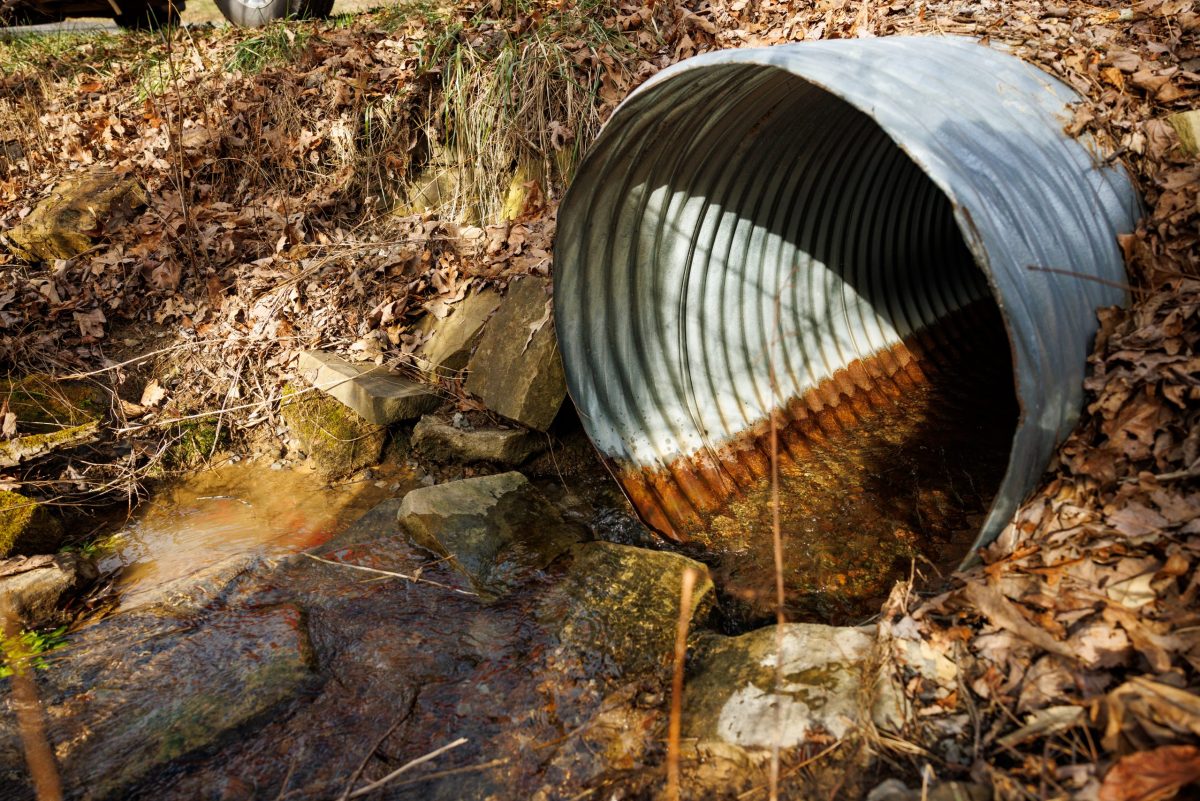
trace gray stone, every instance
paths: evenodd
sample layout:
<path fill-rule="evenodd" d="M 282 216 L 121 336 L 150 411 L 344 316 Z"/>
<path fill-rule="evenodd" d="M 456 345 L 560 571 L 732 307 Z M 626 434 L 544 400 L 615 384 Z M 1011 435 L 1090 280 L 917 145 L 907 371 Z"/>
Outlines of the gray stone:
<path fill-rule="evenodd" d="M 302 351 L 299 356 L 297 366 L 298 372 L 317 389 L 341 402 L 369 423 L 383 426 L 414 419 L 438 406 L 441 400 L 429 391 L 427 385 L 390 374 L 381 366 L 364 366 L 351 363 L 332 353 L 321 351 Z"/>
<path fill-rule="evenodd" d="M 506 465 L 518 465 L 545 448 L 546 442 L 545 436 L 522 429 L 478 428 L 460 428 L 434 416 L 426 415 L 415 426 L 412 437 L 412 447 L 418 453 L 433 462 L 451 462 L 466 463 L 487 462 Z"/>
<path fill-rule="evenodd" d="M 485 597 L 499 597 L 512 590 L 535 570 L 543 568 L 586 535 L 583 527 L 565 522 L 561 515 L 521 473 L 510 473 L 462 480 L 413 490 L 405 496 L 397 515 L 401 527 L 415 543 L 449 560 L 450 564 L 470 579 L 477 591 Z"/>
<path fill-rule="evenodd" d="M 552 321 L 548 314 L 549 280 L 528 275 L 512 283 L 502 303 L 486 326 L 478 348 L 470 361 L 465 390 L 481 399 L 487 407 L 508 418 L 534 429 L 545 431 L 554 419 L 566 395 L 565 378 Z"/>
<path fill-rule="evenodd" d="M 0 609 L 7 607 L 17 618 L 23 627 L 31 629 L 59 624 L 66 620 L 62 607 L 77 593 L 97 578 L 97 570 L 92 562 L 76 554 L 62 554 L 12 558 L 0 562 Z"/>
<path fill-rule="evenodd" d="M 736 637 L 706 636 L 698 650 L 693 675 L 688 677 L 684 716 L 686 735 L 703 741 L 718 740 L 745 748 L 771 748 L 777 739 L 783 749 L 802 745 L 816 732 L 842 738 L 861 721 L 864 708 L 878 719 L 890 720 L 896 701 L 887 682 L 876 681 L 874 700 L 864 691 L 863 674 L 875 643 L 874 630 L 809 624 L 784 624 L 781 643 L 777 642 L 779 627 L 768 627 Z M 779 644 L 783 655 L 781 682 L 776 690 L 776 655 Z"/>
<path fill-rule="evenodd" d="M 616 674 L 659 672 L 671 666 L 681 605 L 681 591 L 684 572 L 691 569 L 697 576 L 687 617 L 691 626 L 707 618 L 713 606 L 715 593 L 707 566 L 674 553 L 594 541 L 572 547 L 570 568 L 563 581 L 550 592 L 542 604 L 538 617 L 557 628 L 559 639 L 568 655 L 573 653 L 597 671 L 606 663 Z"/>
<path fill-rule="evenodd" d="M 39 686 L 50 742 L 55 743 L 66 796 L 87 801 L 126 798 L 139 783 L 162 775 L 176 760 L 208 754 L 270 720 L 284 703 L 314 686 L 317 678 L 303 611 L 293 604 L 218 613 L 199 624 L 194 615 L 179 618 L 166 613 L 115 616 L 73 635 L 68 647 L 56 654 L 50 670 L 39 671 Z M 0 798 L 30 798 L 11 697 L 5 696 L 0 708 L 0 743 Z"/>
<path fill-rule="evenodd" d="M 866 797 L 866 801 L 919 801 L 920 793 L 909 788 L 902 780 L 891 778 L 882 782 L 871 790 Z"/>
<path fill-rule="evenodd" d="M 419 369 L 428 376 L 452 376 L 464 369 L 488 319 L 501 303 L 501 295 L 493 289 L 487 288 L 473 291 L 452 307 L 448 316 L 438 319 L 429 314 L 420 324 L 428 330 L 429 336 L 416 351 Z"/>

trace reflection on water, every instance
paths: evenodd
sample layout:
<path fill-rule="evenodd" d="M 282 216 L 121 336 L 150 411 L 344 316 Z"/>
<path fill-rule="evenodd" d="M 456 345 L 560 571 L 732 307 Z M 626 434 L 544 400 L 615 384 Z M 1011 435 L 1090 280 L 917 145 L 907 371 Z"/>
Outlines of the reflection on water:
<path fill-rule="evenodd" d="M 111 550 L 99 561 L 102 572 L 119 571 L 118 586 L 121 593 L 121 608 L 131 608 L 145 602 L 159 587 L 232 557 L 291 553 L 326 542 L 383 499 L 405 491 L 414 485 L 412 476 L 397 469 L 373 479 L 330 486 L 311 473 L 269 469 L 261 464 L 242 462 L 213 468 L 158 489 L 152 497 L 114 537 Z"/>
<path fill-rule="evenodd" d="M 787 618 L 847 624 L 876 613 L 896 580 L 908 577 L 914 563 L 928 576 L 948 574 L 966 556 L 1003 477 L 1017 415 L 1007 337 L 994 304 L 974 310 L 975 322 L 964 328 L 974 336 L 950 338 L 917 361 L 923 378 L 892 397 L 879 394 L 879 399 L 857 411 L 853 423 L 834 433 L 800 429 L 782 432 L 778 496 Z M 776 603 L 771 485 L 766 477 L 711 522 L 715 537 L 706 558 L 726 601 L 734 629 L 752 628 L 773 621 Z"/>

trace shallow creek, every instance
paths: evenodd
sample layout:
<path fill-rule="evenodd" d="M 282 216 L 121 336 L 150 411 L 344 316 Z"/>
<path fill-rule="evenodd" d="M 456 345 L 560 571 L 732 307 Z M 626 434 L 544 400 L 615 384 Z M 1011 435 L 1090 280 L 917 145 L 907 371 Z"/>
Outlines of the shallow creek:
<path fill-rule="evenodd" d="M 396 496 L 418 484 L 408 470 L 377 468 L 370 479 L 352 480 L 331 487 L 311 473 L 292 470 L 272 470 L 253 462 L 243 461 L 215 467 L 162 487 L 106 542 L 98 566 L 103 574 L 116 574 L 119 609 L 130 609 L 157 598 L 165 588 L 178 585 L 196 572 L 228 559 L 261 556 L 281 556 L 319 545 L 335 536 L 385 498 Z"/>
<path fill-rule="evenodd" d="M 118 575 L 115 613 L 75 630 L 38 675 L 42 701 L 69 798 L 240 801 L 256 799 L 334 799 L 451 743 L 454 749 L 370 792 L 372 799 L 561 799 L 650 797 L 662 787 L 677 590 L 643 592 L 642 607 L 618 613 L 633 622 L 627 631 L 613 630 L 611 613 L 662 575 L 652 554 L 633 582 L 612 584 L 581 569 L 572 554 L 514 576 L 514 590 L 500 599 L 481 599 L 465 576 L 403 535 L 396 518 L 403 494 L 422 483 L 407 469 L 381 469 L 368 480 L 329 487 L 313 476 L 245 462 L 202 473 L 159 491 L 118 533 L 100 566 Z M 594 539 L 659 550 L 664 546 L 637 521 L 586 445 L 566 475 L 535 482 L 562 519 Z M 754 627 L 770 574 L 770 542 L 761 532 L 734 552 L 709 553 L 721 607 L 709 619 L 695 621 L 694 637 L 713 639 Z M 761 766 L 698 757 L 693 748 L 683 767 L 702 798 L 718 798 L 762 782 Z M 0 720 L 0 798 L 31 799 L 16 730 Z M 807 612 L 812 554 L 797 548 L 787 565 L 793 612 Z M 885 437 L 849 454 L 847 463 L 886 460 L 896 445 Z M 922 408 L 963 408 L 937 394 L 922 399 Z M 747 498 L 747 520 L 770 507 L 766 499 Z M 812 523 L 812 509 L 784 518 L 789 527 Z M 595 585 L 585 603 L 562 587 Z M 658 643 L 651 652 L 612 644 L 648 640 Z M 534 532 L 545 523 L 541 517 L 519 525 Z M 853 525 L 856 516 L 844 511 L 832 519 Z M 818 597 L 846 590 L 820 585 Z M 951 444 L 941 438 L 932 449 L 939 455 Z"/>

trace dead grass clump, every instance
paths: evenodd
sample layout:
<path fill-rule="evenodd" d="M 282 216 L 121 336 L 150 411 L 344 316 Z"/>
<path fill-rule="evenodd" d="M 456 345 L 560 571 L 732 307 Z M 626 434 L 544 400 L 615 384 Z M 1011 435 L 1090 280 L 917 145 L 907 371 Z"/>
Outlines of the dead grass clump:
<path fill-rule="evenodd" d="M 630 81 L 622 53 L 631 47 L 619 32 L 586 15 L 587 9 L 572 7 L 538 22 L 517 12 L 515 21 L 489 21 L 478 15 L 464 28 L 451 28 L 427 48 L 421 69 L 441 76 L 441 86 L 423 127 L 427 168 L 410 182 L 409 195 L 444 218 L 477 223 L 493 223 L 528 215 L 564 189 L 582 152 L 596 136 L 603 119 L 601 92 L 610 71 Z"/>

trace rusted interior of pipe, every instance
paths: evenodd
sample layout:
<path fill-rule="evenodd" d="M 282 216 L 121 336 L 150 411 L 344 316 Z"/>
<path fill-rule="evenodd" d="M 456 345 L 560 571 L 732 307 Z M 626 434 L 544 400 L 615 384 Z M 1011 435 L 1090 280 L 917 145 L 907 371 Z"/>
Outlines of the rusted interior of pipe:
<path fill-rule="evenodd" d="M 663 536 L 686 544 L 712 566 L 737 616 L 753 622 L 774 610 L 773 529 L 776 509 L 784 542 L 785 580 L 791 617 L 845 619 L 874 610 L 893 581 L 917 564 L 927 573 L 949 570 L 968 553 L 1003 482 L 1008 508 L 1034 477 L 1005 478 L 1021 414 L 1014 385 L 1014 343 L 989 281 L 961 232 L 969 218 L 871 115 L 836 95 L 783 70 L 730 62 L 684 73 L 630 99 L 588 158 L 560 214 L 556 311 L 568 382 L 585 426 L 645 522 Z"/>

